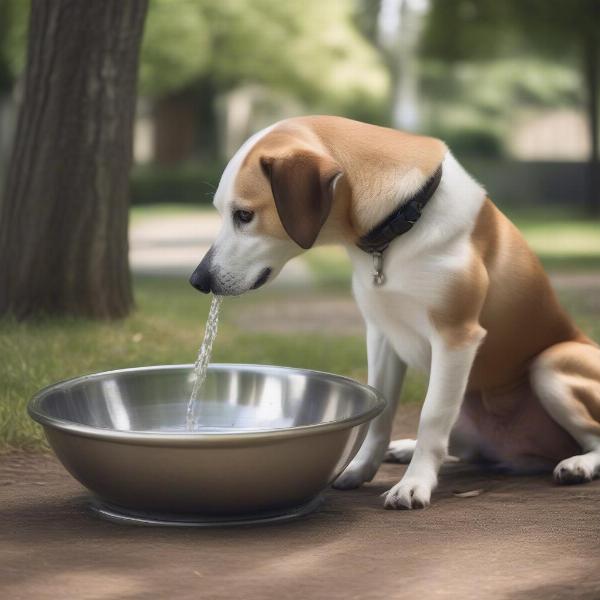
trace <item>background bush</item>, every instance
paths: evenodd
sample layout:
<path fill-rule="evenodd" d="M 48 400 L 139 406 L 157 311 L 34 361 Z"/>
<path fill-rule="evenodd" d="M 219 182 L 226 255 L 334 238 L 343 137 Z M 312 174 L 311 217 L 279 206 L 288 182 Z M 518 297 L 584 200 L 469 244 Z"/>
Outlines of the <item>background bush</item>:
<path fill-rule="evenodd" d="M 194 161 L 167 167 L 162 167 L 154 165 L 138 166 L 133 169 L 131 179 L 131 205 L 170 203 L 210 204 L 224 167 L 222 163 L 209 163 L 205 161 Z"/>

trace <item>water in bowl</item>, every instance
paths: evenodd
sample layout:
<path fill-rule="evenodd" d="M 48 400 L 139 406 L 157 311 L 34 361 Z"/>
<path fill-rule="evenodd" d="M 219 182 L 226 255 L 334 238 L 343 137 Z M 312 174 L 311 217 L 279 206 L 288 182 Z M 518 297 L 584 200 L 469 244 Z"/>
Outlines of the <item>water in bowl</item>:
<path fill-rule="evenodd" d="M 195 377 L 191 394 L 188 402 L 186 414 L 186 430 L 194 430 L 198 424 L 198 420 L 195 415 L 196 406 L 201 389 L 206 377 L 212 351 L 212 347 L 217 334 L 218 326 L 219 312 L 222 300 L 222 296 L 214 295 L 212 299 L 203 339 L 195 365 L 194 372 Z"/>

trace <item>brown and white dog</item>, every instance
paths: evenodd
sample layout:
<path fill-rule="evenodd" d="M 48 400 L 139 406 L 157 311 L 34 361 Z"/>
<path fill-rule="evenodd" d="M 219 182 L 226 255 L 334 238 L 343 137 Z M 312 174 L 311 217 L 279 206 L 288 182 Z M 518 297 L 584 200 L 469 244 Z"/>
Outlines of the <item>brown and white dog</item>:
<path fill-rule="evenodd" d="M 339 243 L 346 247 L 353 266 L 353 290 L 367 327 L 368 383 L 383 392 L 389 406 L 371 425 L 362 448 L 334 485 L 339 488 L 354 488 L 372 479 L 384 458 L 411 461 L 403 479 L 385 494 L 386 508 L 418 508 L 428 506 L 441 464 L 449 453 L 492 462 L 509 469 L 520 470 L 552 466 L 557 483 L 585 483 L 600 474 L 600 348 L 582 333 L 559 305 L 541 265 L 516 228 L 486 196 L 486 192 L 461 167 L 442 141 L 330 116 L 314 116 L 284 120 L 252 136 L 228 163 L 215 195 L 215 204 L 223 219 L 222 228 L 212 248 L 191 277 L 192 285 L 204 292 L 237 296 L 274 278 L 288 260 L 316 244 Z M 383 253 L 383 286 L 373 280 L 373 258 L 356 244 L 419 194 L 441 169 L 441 179 L 412 229 L 394 238 Z M 391 427 L 407 365 L 429 373 L 429 384 L 420 419 L 417 440 L 390 441 Z"/>

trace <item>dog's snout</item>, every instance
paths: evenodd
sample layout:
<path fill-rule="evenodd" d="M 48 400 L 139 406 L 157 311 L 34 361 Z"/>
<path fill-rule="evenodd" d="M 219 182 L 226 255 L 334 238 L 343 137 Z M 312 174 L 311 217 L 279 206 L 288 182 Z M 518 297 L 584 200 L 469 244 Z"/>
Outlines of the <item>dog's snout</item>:
<path fill-rule="evenodd" d="M 189 280 L 190 283 L 194 288 L 203 293 L 209 293 L 212 288 L 211 262 L 212 248 L 204 257 L 203 259 L 193 272 Z"/>
<path fill-rule="evenodd" d="M 211 290 L 211 276 L 210 271 L 206 268 L 200 263 L 191 276 L 189 280 L 190 283 L 194 288 L 203 293 L 209 293 Z"/>

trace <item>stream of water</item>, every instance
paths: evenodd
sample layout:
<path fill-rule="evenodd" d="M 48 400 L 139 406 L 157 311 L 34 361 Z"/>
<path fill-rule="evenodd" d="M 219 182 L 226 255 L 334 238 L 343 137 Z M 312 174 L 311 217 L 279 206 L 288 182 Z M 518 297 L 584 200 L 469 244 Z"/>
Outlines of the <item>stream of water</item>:
<path fill-rule="evenodd" d="M 201 419 L 197 419 L 195 415 L 195 411 L 201 389 L 206 377 L 212 351 L 212 347 L 217 334 L 218 326 L 219 313 L 222 300 L 221 296 L 214 295 L 212 299 L 203 339 L 195 365 L 194 370 L 195 378 L 191 394 L 188 403 L 186 414 L 186 429 L 190 431 L 195 429 Z"/>

